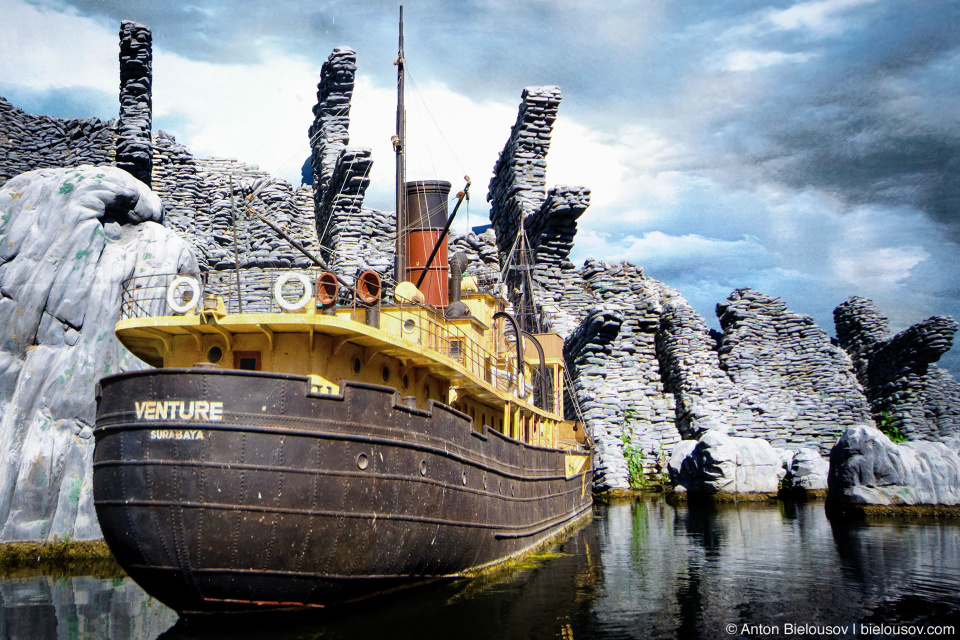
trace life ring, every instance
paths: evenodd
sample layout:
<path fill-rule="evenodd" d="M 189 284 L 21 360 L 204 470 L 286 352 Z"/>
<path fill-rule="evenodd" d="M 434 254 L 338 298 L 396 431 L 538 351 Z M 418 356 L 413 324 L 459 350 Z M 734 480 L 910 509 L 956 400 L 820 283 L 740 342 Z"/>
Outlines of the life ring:
<path fill-rule="evenodd" d="M 294 312 L 302 310 L 310 299 L 312 291 L 312 283 L 308 276 L 300 272 L 292 271 L 288 271 L 280 276 L 275 283 L 273 290 L 274 298 L 280 308 L 288 312 Z M 283 296 L 283 288 L 292 278 L 297 281 L 303 286 L 303 293 L 301 297 L 292 302 L 288 302 Z"/>
<path fill-rule="evenodd" d="M 166 300 L 168 305 L 175 313 L 184 314 L 188 312 L 192 309 L 199 303 L 201 296 L 201 287 L 199 281 L 194 278 L 186 276 L 176 276 L 168 287 L 167 291 Z M 186 284 L 192 294 L 190 300 L 184 301 L 182 297 L 177 295 L 177 289 L 182 284 Z"/>

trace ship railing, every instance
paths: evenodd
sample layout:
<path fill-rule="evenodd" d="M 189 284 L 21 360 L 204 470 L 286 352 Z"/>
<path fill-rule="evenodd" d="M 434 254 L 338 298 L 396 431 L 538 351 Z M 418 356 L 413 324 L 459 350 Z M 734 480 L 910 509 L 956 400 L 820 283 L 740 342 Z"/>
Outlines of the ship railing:
<path fill-rule="evenodd" d="M 222 300 L 226 313 L 283 313 L 273 294 L 277 280 L 291 269 L 275 268 L 241 268 L 240 272 L 232 270 L 138 276 L 131 277 L 122 283 L 121 300 L 121 319 L 156 317 L 177 314 L 168 301 L 169 289 L 177 277 L 185 276 L 200 282 L 200 300 L 211 294 Z M 400 310 L 399 337 L 440 353 L 462 364 L 469 372 L 500 390 L 527 398 L 533 390 L 527 383 L 522 390 L 518 388 L 519 377 L 515 361 L 504 353 L 493 353 L 474 338 L 446 319 L 433 308 L 413 303 L 397 304 Z M 341 288 L 337 304 L 339 308 L 359 309 L 363 306 L 349 289 Z M 296 268 L 313 281 L 324 271 L 318 269 Z M 288 286 L 294 298 L 299 292 L 297 284 L 291 282 Z M 186 303 L 190 298 L 177 297 L 173 302 Z"/>
<path fill-rule="evenodd" d="M 513 393 L 517 392 L 519 376 L 515 365 L 511 362 L 505 365 L 502 358 L 491 352 L 473 337 L 431 310 L 424 314 L 425 307 L 415 304 L 399 304 L 401 338 L 434 350 L 460 363 L 473 374 L 502 391 Z M 532 388 L 521 390 L 525 398 L 532 392 Z"/>

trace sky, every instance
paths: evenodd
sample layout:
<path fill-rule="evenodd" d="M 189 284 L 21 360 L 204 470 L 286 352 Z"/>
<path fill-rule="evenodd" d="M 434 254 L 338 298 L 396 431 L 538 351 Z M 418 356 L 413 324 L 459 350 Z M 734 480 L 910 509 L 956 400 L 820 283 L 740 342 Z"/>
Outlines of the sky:
<path fill-rule="evenodd" d="M 408 0 L 404 6 L 408 91 L 408 178 L 446 178 L 459 190 L 470 175 L 472 199 L 460 225 L 483 225 L 487 217 L 486 190 L 498 153 L 509 135 L 524 86 L 559 85 L 564 93 L 548 159 L 548 183 L 591 187 L 592 204 L 581 219 L 573 259 L 629 260 L 680 291 L 714 328 L 719 328 L 714 309 L 734 289 L 747 286 L 783 298 L 792 311 L 811 315 L 830 336 L 835 333 L 831 311 L 852 294 L 872 298 L 897 331 L 934 314 L 960 316 L 960 3 L 956 0 L 608 0 L 600 2 L 565 0 Z M 154 129 L 170 132 L 197 156 L 234 157 L 299 184 L 321 65 L 334 48 L 347 45 L 357 51 L 358 72 L 351 114 L 350 144 L 373 149 L 374 168 L 366 206 L 393 209 L 391 136 L 394 124 L 398 4 L 379 0 L 202 1 L 0 0 L 0 94 L 28 113 L 107 119 L 118 116 L 118 32 L 121 19 L 144 23 L 153 30 Z M 960 375 L 960 349 L 956 346 L 940 362 Z"/>

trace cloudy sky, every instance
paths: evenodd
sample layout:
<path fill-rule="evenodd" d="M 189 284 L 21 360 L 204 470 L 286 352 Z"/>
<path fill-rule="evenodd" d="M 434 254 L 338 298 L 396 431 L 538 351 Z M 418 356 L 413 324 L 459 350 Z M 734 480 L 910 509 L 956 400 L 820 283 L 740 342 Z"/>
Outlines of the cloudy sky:
<path fill-rule="evenodd" d="M 564 97 L 548 161 L 548 184 L 585 185 L 593 190 L 592 205 L 583 218 L 573 258 L 628 259 L 677 289 L 716 327 L 714 306 L 736 287 L 748 286 L 784 298 L 791 310 L 809 314 L 832 336 L 832 309 L 852 294 L 871 297 L 898 330 L 936 313 L 960 317 L 960 4 L 955 0 L 607 0 L 600 2 L 564 0 L 405 1 L 412 177 L 443 178 L 460 187 L 464 174 L 473 178 L 470 225 L 482 224 L 487 214 L 485 195 L 491 169 L 513 123 L 524 85 L 561 85 Z M 380 1 L 292 0 L 266 2 L 113 0 L 0 0 L 0 94 L 25 111 L 67 117 L 115 117 L 118 112 L 117 32 L 122 18 L 151 26 L 154 39 L 154 128 L 167 130 L 198 155 L 233 156 L 295 182 L 308 152 L 307 135 L 320 67 L 334 46 L 355 48 L 359 69 L 352 111 L 351 144 L 373 148 L 376 163 L 367 205 L 392 210 L 392 153 L 397 3 Z M 943 361 L 956 374 L 960 373 L 960 350 L 956 346 Z"/>

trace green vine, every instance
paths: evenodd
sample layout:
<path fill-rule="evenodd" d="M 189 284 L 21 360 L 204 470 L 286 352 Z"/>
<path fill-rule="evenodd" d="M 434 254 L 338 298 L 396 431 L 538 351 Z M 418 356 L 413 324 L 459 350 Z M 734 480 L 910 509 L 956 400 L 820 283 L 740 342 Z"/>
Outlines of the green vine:
<path fill-rule="evenodd" d="M 632 489 L 640 489 L 646 486 L 650 482 L 644 472 L 643 455 L 641 448 L 637 445 L 633 444 L 631 439 L 626 430 L 624 430 L 622 438 L 624 444 L 623 453 L 627 465 L 628 477 L 628 481 Z"/>
<path fill-rule="evenodd" d="M 668 458 L 666 450 L 662 443 L 658 443 L 658 448 L 650 451 L 656 457 L 652 475 L 647 475 L 644 462 L 644 452 L 640 445 L 633 443 L 630 433 L 630 426 L 635 420 L 633 412 L 628 409 L 624 411 L 624 422 L 622 436 L 624 458 L 627 466 L 629 484 L 632 489 L 643 489 L 652 483 L 662 486 L 669 484 Z"/>
<path fill-rule="evenodd" d="M 889 412 L 883 411 L 881 414 L 881 418 L 877 423 L 878 429 L 888 437 L 894 444 L 905 442 L 909 439 L 899 431 L 896 416 L 891 416 Z"/>

